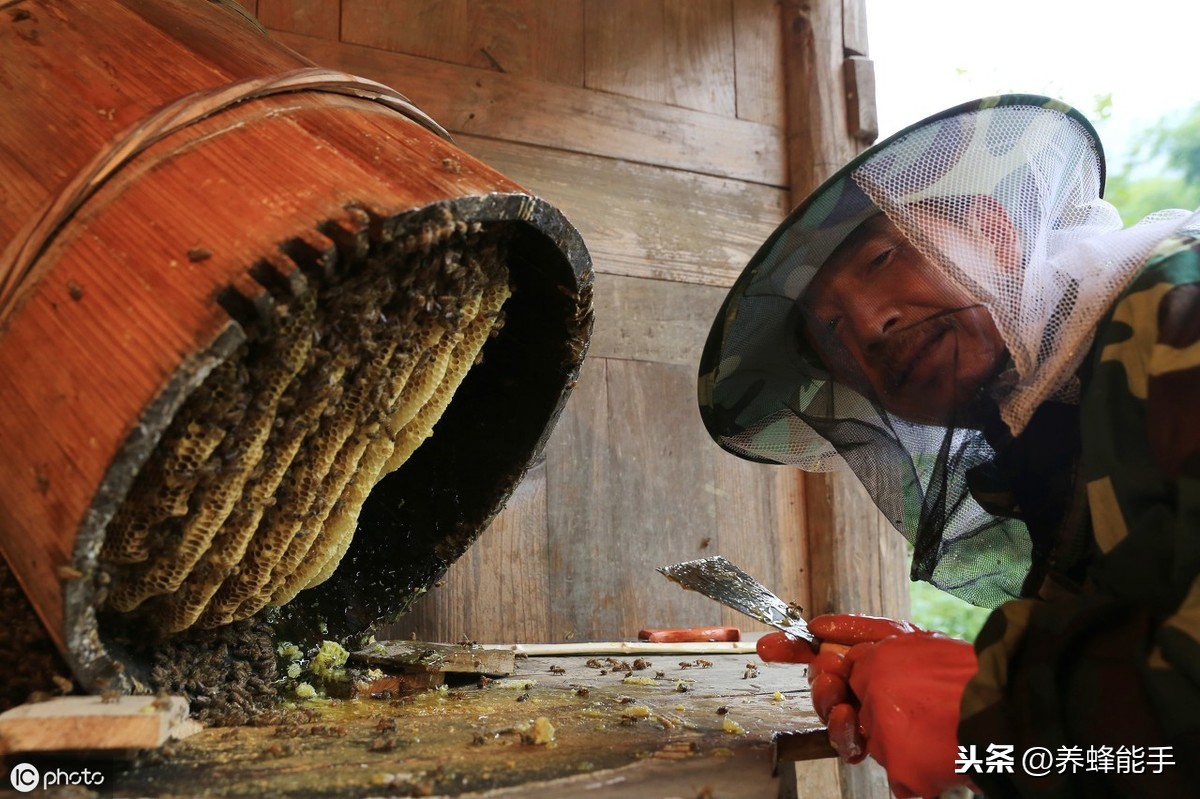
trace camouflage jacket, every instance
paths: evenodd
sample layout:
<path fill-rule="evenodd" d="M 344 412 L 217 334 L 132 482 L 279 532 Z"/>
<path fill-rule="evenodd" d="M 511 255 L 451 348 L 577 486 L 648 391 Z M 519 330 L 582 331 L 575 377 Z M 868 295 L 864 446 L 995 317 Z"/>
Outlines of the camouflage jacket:
<path fill-rule="evenodd" d="M 1099 327 L 1081 377 L 1083 390 L 1079 412 L 1083 443 L 1078 468 L 1090 511 L 1093 557 L 1077 590 L 1043 592 L 1039 598 L 1007 602 L 992 614 L 975 643 L 981 668 L 964 695 L 959 735 L 964 766 L 988 797 L 1153 797 L 1200 796 L 1200 234 L 1176 235 L 1157 247 Z"/>

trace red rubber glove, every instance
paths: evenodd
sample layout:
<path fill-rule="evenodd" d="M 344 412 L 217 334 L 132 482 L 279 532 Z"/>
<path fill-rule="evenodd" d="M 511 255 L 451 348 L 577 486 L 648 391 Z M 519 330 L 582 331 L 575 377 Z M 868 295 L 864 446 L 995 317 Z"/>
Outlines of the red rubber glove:
<path fill-rule="evenodd" d="M 928 797 L 970 782 L 965 775 L 953 773 L 958 753 L 956 733 L 960 700 L 967 681 L 977 672 L 974 649 L 966 642 L 921 630 L 906 622 L 856 615 L 834 614 L 814 618 L 809 627 L 822 643 L 816 652 L 808 643 L 781 633 L 764 636 L 757 646 L 763 660 L 808 663 L 814 708 L 828 726 L 831 743 L 846 762 L 857 763 L 869 753 L 887 770 L 890 786 L 896 797 Z"/>

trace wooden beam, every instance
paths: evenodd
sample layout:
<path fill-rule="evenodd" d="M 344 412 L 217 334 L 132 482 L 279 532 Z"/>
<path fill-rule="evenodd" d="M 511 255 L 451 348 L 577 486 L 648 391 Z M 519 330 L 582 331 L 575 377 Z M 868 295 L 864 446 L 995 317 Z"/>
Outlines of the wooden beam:
<path fill-rule="evenodd" d="M 899 575 L 905 574 L 907 559 L 903 539 L 879 513 L 855 476 L 849 473 L 797 473 L 805 500 L 812 616 L 835 611 L 906 617 L 909 610 L 906 584 Z M 789 172 L 793 204 L 798 203 L 862 149 L 862 141 L 852 136 L 848 125 L 844 38 L 845 20 L 842 0 L 784 0 L 785 73 L 788 77 L 787 103 Z M 890 796 L 884 771 L 870 760 L 867 765 L 839 768 L 842 796 L 877 799 Z"/>

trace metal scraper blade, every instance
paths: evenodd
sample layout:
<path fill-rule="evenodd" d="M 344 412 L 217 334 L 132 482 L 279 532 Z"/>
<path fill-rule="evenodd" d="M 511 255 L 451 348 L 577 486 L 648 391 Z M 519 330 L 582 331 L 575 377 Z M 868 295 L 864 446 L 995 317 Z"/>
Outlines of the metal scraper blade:
<path fill-rule="evenodd" d="M 748 616 L 812 643 L 816 642 L 805 621 L 796 608 L 783 601 L 748 574 L 722 556 L 714 556 L 658 568 L 662 574 L 686 588 L 700 593 Z"/>

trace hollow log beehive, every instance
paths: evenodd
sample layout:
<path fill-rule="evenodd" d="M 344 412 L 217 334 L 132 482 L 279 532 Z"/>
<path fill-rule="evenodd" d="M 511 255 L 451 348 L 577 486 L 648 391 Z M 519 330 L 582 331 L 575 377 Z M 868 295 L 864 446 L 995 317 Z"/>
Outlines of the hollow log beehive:
<path fill-rule="evenodd" d="M 127 638 L 220 627 L 274 607 L 272 621 L 300 637 L 319 628 L 343 637 L 401 613 L 481 532 L 542 446 L 581 362 L 590 330 L 590 263 L 578 235 L 557 211 L 455 147 L 432 121 L 387 87 L 316 67 L 270 39 L 232 3 L 173 0 L 19 0 L 0 12 L 0 396 L 0 549 L 48 629 L 84 684 L 144 688 L 144 668 L 122 648 Z"/>

